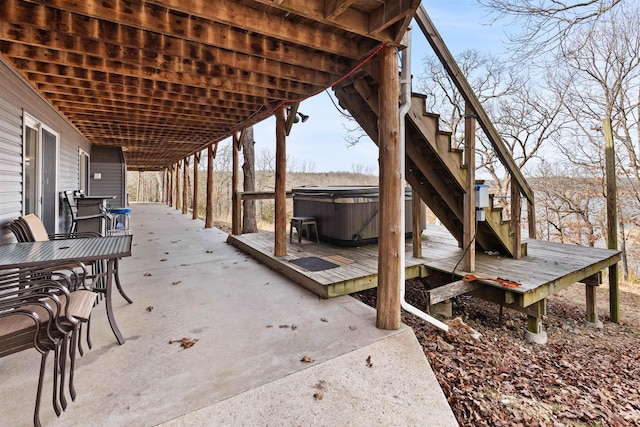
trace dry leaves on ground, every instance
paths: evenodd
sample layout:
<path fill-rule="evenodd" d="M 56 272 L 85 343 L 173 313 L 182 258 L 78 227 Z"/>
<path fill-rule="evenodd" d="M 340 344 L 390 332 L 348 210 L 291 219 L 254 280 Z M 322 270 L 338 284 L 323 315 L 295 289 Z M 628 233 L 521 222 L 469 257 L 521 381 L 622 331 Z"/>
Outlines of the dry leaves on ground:
<path fill-rule="evenodd" d="M 169 344 L 178 343 L 180 343 L 182 348 L 186 349 L 190 348 L 196 344 L 199 340 L 200 339 L 194 338 L 190 338 L 184 337 L 180 339 L 173 339 L 169 340 Z"/>
<path fill-rule="evenodd" d="M 412 315 L 403 312 L 403 322 L 412 327 L 420 343 L 460 425 L 465 426 L 640 426 L 640 301 L 640 293 L 623 293 L 621 313 L 626 321 L 620 324 L 611 323 L 606 316 L 601 316 L 605 328 L 598 330 L 584 325 L 584 287 L 576 285 L 549 299 L 548 312 L 543 323 L 550 339 L 545 346 L 525 342 L 526 316 L 511 310 L 504 310 L 503 325 L 499 324 L 499 306 L 473 298 L 461 297 L 454 299 L 454 316 L 460 316 L 468 326 L 483 334 L 480 340 L 471 339 L 469 333 L 444 333 Z M 425 307 L 420 290 L 407 286 L 407 298 L 418 307 Z M 375 305 L 375 293 L 362 292 L 357 297 L 370 305 Z"/>

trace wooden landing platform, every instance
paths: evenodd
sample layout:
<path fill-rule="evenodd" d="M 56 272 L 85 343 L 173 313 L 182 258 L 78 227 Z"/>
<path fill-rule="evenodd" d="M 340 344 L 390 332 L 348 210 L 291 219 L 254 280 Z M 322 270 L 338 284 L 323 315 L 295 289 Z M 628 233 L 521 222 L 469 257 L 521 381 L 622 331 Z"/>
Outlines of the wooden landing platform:
<path fill-rule="evenodd" d="M 526 240 L 528 255 L 520 260 L 481 253 L 476 254 L 476 276 L 507 279 L 522 284 L 516 289 L 506 289 L 493 282 L 480 282 L 482 297 L 515 308 L 525 308 L 576 282 L 592 277 L 620 260 L 619 251 L 553 243 L 536 240 Z M 274 233 L 262 232 L 235 236 L 230 235 L 228 240 L 231 244 L 320 296 L 326 298 L 357 292 L 377 286 L 378 262 L 378 245 L 369 245 L 357 248 L 346 248 L 303 240 L 302 244 L 287 242 L 287 256 L 276 258 L 273 254 Z M 423 237 L 423 258 L 412 258 L 411 240 L 406 241 L 406 278 L 425 277 L 434 271 L 451 273 L 464 252 L 444 228 L 436 226 L 428 226 Z M 290 262 L 303 257 L 318 257 L 334 263 L 337 267 L 321 271 L 308 271 Z M 458 267 L 455 272 L 457 280 L 467 273 Z"/>

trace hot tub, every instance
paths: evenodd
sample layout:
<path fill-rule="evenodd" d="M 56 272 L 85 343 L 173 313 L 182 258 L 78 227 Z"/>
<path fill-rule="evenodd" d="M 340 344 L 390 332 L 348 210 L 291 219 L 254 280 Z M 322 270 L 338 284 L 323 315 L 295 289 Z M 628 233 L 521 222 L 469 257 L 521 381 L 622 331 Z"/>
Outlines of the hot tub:
<path fill-rule="evenodd" d="M 301 187 L 292 189 L 293 197 L 293 216 L 311 216 L 317 218 L 318 224 L 319 237 L 323 241 L 342 246 L 359 246 L 378 242 L 378 213 L 379 191 L 378 186 L 330 186 L 314 187 Z M 410 231 L 406 233 L 406 237 L 411 237 L 412 221 L 411 196 L 411 188 L 405 188 L 405 229 Z"/>

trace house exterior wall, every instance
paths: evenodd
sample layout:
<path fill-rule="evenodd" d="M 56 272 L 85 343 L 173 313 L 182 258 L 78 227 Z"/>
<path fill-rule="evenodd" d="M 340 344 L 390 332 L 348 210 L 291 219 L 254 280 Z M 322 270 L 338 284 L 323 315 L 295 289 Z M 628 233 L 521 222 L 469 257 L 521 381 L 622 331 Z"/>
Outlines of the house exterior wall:
<path fill-rule="evenodd" d="M 110 201 L 111 207 L 122 207 L 126 206 L 125 198 L 126 184 L 126 166 L 123 153 L 120 147 L 94 146 L 92 150 L 90 160 L 91 164 L 90 189 L 90 195 L 99 196 L 114 195 L 117 199 Z M 95 179 L 96 172 L 101 175 L 100 179 Z"/>
<path fill-rule="evenodd" d="M 12 236 L 7 232 L 3 225 L 23 214 L 23 202 L 23 113 L 29 114 L 59 135 L 58 156 L 59 157 L 57 187 L 58 194 L 66 190 L 76 190 L 79 185 L 79 149 L 91 153 L 91 144 L 26 82 L 0 57 L 0 230 L 0 243 L 5 243 L 12 240 Z M 63 232 L 69 230 L 70 218 L 65 205 L 60 198 L 58 205 L 58 231 Z"/>

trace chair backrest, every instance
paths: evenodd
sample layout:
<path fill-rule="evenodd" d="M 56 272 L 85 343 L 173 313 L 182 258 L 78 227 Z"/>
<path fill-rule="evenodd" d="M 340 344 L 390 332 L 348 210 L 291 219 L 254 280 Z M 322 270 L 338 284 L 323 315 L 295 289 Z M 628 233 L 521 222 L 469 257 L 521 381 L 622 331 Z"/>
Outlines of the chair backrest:
<path fill-rule="evenodd" d="M 27 233 L 20 221 L 16 219 L 8 224 L 7 223 L 7 228 L 13 233 L 16 238 L 18 242 L 26 242 L 30 241 L 31 237 Z"/>
<path fill-rule="evenodd" d="M 68 190 L 64 191 L 64 198 L 67 205 L 67 206 L 71 212 L 72 216 L 72 219 L 76 220 L 75 219 L 77 216 L 77 205 L 74 196 L 74 192 L 72 191 Z"/>
<path fill-rule="evenodd" d="M 25 227 L 24 228 L 30 233 L 33 238 L 31 241 L 48 241 L 49 237 L 45 227 L 40 218 L 33 214 L 29 214 L 19 218 L 19 221 L 21 221 Z"/>

